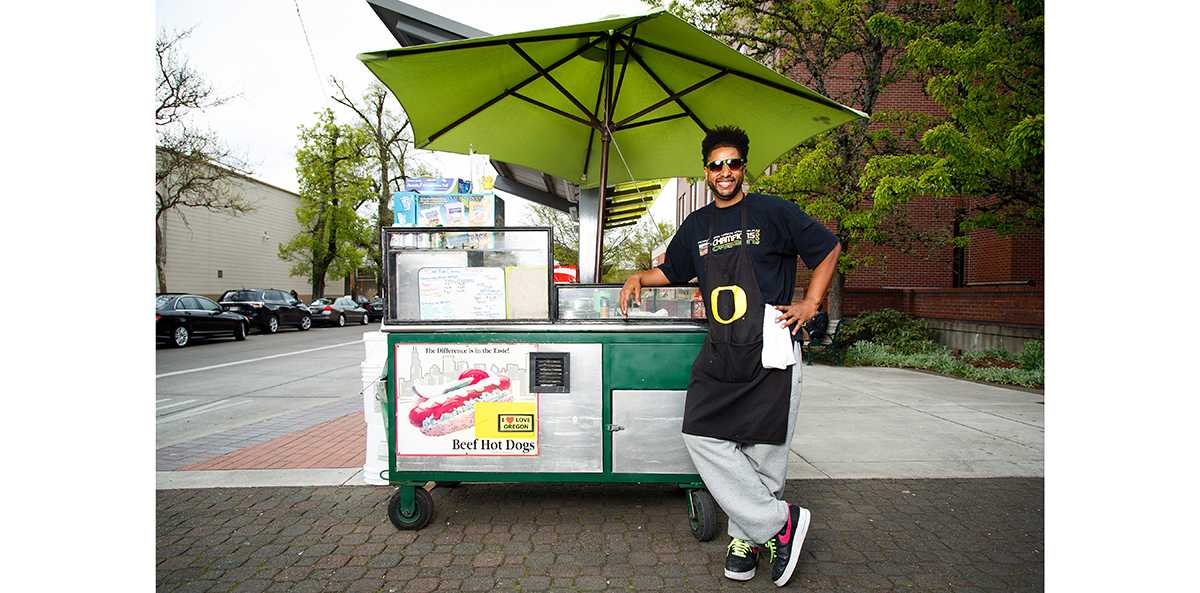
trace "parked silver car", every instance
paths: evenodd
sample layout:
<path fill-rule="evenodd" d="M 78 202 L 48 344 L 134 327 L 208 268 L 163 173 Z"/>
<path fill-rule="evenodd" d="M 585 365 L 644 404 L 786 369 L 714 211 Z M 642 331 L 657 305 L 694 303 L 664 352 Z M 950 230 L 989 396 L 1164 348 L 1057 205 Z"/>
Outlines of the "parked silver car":
<path fill-rule="evenodd" d="M 365 326 L 369 321 L 367 310 L 358 305 L 349 295 L 337 298 L 324 297 L 314 300 L 308 307 L 312 320 L 314 324 L 330 325 L 343 327 L 349 323 L 357 323 Z"/>

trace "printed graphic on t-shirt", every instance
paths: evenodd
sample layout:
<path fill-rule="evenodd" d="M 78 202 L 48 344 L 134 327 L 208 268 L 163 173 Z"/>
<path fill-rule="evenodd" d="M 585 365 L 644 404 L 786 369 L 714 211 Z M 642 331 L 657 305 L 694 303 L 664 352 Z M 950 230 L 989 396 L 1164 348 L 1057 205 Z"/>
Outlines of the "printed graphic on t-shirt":
<path fill-rule="evenodd" d="M 714 253 L 742 245 L 742 230 L 738 230 L 725 233 L 712 238 L 712 250 Z M 761 242 L 761 229 L 753 228 L 755 229 L 747 229 L 747 244 L 752 245 L 759 245 Z M 703 257 L 708 254 L 710 249 L 709 241 L 706 237 L 697 243 L 699 256 Z"/>

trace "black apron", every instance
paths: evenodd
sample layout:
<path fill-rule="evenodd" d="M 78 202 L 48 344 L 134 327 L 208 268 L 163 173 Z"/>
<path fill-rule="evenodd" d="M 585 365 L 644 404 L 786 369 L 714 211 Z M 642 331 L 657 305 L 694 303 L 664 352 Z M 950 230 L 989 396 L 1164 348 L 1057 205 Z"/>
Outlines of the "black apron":
<path fill-rule="evenodd" d="M 708 229 L 709 240 L 701 284 L 709 330 L 700 352 L 694 363 L 685 403 L 682 432 L 743 443 L 783 444 L 786 439 L 792 369 L 766 369 L 762 364 L 764 303 L 746 242 L 747 215 L 744 196 L 740 208 L 742 241 L 740 246 L 719 251 L 712 249 L 712 218 Z"/>

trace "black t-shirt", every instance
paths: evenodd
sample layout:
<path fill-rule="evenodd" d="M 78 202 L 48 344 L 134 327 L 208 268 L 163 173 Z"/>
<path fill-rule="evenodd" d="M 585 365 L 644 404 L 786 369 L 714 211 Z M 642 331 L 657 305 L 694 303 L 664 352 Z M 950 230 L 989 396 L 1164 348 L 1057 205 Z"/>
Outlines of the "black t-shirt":
<path fill-rule="evenodd" d="M 795 260 L 798 255 L 810 269 L 820 264 L 838 243 L 836 236 L 819 222 L 805 214 L 796 204 L 774 196 L 752 193 L 744 196 L 742 202 L 728 208 L 716 208 L 715 201 L 691 213 L 682 223 L 668 246 L 661 269 L 671 283 L 684 283 L 704 273 L 703 256 L 709 252 L 709 225 L 712 220 L 712 244 L 717 252 L 738 247 L 742 244 L 740 212 L 744 206 L 747 211 L 747 245 L 761 293 L 765 302 L 772 305 L 789 304 L 793 297 L 796 271 Z"/>

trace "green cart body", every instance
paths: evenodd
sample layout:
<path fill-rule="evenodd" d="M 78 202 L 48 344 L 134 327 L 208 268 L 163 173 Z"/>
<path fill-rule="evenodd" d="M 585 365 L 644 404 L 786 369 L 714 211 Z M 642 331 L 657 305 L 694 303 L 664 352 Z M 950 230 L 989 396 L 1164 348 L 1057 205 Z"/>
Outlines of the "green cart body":
<path fill-rule="evenodd" d="M 676 324 L 649 327 L 633 325 L 569 324 L 481 324 L 474 327 L 387 327 L 386 403 L 383 407 L 388 439 L 388 482 L 399 487 L 389 505 L 389 517 L 399 529 L 420 529 L 433 517 L 433 503 L 428 484 L 456 485 L 464 483 L 632 483 L 675 484 L 687 491 L 689 519 L 695 536 L 705 542 L 716 534 L 716 506 L 686 454 L 680 433 L 684 397 L 694 361 L 706 333 L 702 325 Z M 470 457 L 406 455 L 397 438 L 397 423 L 406 421 L 407 396 L 398 394 L 396 365 L 409 362 L 395 360 L 398 348 L 437 344 L 493 348 L 517 344 L 536 345 L 540 355 L 568 354 L 565 392 L 541 393 L 538 426 L 541 449 L 537 457 Z M 570 414 L 569 437 L 559 437 L 555 428 L 567 423 L 555 413 Z"/>

